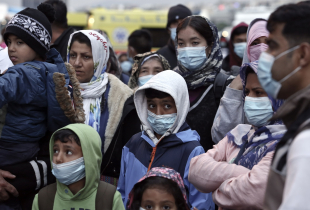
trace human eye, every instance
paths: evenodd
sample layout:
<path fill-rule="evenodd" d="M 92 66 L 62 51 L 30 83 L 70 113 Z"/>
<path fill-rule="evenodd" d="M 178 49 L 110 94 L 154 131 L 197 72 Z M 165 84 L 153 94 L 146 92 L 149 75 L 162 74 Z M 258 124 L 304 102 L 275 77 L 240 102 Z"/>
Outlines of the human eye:
<path fill-rule="evenodd" d="M 263 93 L 260 91 L 256 91 L 256 95 L 259 96 L 261 96 Z"/>
<path fill-rule="evenodd" d="M 87 60 L 91 58 L 90 56 L 85 56 L 83 57 Z"/>
<path fill-rule="evenodd" d="M 58 154 L 59 153 L 58 149 L 54 149 L 53 152 L 54 150 L 54 154 Z"/>
<path fill-rule="evenodd" d="M 72 155 L 72 151 L 68 150 L 67 153 L 68 155 Z"/>
<path fill-rule="evenodd" d="M 249 90 L 247 88 L 245 91 L 245 95 L 248 96 L 249 94 Z"/>
<path fill-rule="evenodd" d="M 9 40 L 7 40 L 8 45 L 11 44 L 11 41 Z"/>
<path fill-rule="evenodd" d="M 184 45 L 182 44 L 184 43 L 180 42 L 179 41 L 178 46 L 182 47 Z"/>
<path fill-rule="evenodd" d="M 196 45 L 200 44 L 198 43 L 200 42 L 194 42 L 191 44 Z"/>
<path fill-rule="evenodd" d="M 162 208 L 165 210 L 169 210 L 170 208 L 171 207 L 167 205 Z"/>
<path fill-rule="evenodd" d="M 165 109 L 170 109 L 171 107 L 171 105 L 170 104 L 166 104 L 164 105 Z"/>
<path fill-rule="evenodd" d="M 150 109 L 156 108 L 155 107 L 155 105 L 154 104 L 150 104 L 148 105 Z"/>
<path fill-rule="evenodd" d="M 75 58 L 77 56 L 75 54 L 71 53 L 70 54 L 70 58 Z"/>
<path fill-rule="evenodd" d="M 148 209 L 152 209 L 152 206 L 150 205 L 146 205 L 145 208 Z"/>

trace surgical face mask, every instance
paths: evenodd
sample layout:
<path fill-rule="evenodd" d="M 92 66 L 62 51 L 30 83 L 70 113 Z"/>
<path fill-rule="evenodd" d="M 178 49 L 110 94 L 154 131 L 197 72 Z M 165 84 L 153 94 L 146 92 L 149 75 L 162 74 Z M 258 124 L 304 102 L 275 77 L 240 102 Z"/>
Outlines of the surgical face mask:
<path fill-rule="evenodd" d="M 147 210 L 145 209 L 141 207 L 140 206 L 139 210 Z"/>
<path fill-rule="evenodd" d="M 264 52 L 268 49 L 268 45 L 264 44 L 266 43 L 260 43 L 262 44 L 258 44 L 256 45 L 250 46 L 249 53 L 250 51 L 250 62 L 252 62 L 258 60 L 262 52 Z"/>
<path fill-rule="evenodd" d="M 204 51 L 208 48 L 203 46 L 204 47 L 186 47 L 177 49 L 178 53 L 178 54 L 177 58 L 184 67 L 189 70 L 192 71 L 198 70 L 199 68 L 203 66 L 207 59 L 206 52 Z"/>
<path fill-rule="evenodd" d="M 150 80 L 154 75 L 148 75 L 140 77 L 138 79 L 138 86 L 141 87 L 142 86 Z"/>
<path fill-rule="evenodd" d="M 58 164 L 52 163 L 53 166 L 52 173 L 56 178 L 59 182 L 65 185 L 69 185 L 74 183 L 84 178 L 85 176 L 85 169 L 84 158 L 82 157 L 75 160 L 68 162 L 60 164 Z"/>
<path fill-rule="evenodd" d="M 271 72 L 274 62 L 279 58 L 299 48 L 299 46 L 296 46 L 284 52 L 275 57 L 269 54 L 270 53 L 263 52 L 260 57 L 258 63 L 258 78 L 260 83 L 264 89 L 267 93 L 269 95 L 276 99 L 280 90 L 282 86 L 281 84 L 302 68 L 298 67 L 289 74 L 279 81 L 277 81 L 272 78 L 272 74 Z"/>
<path fill-rule="evenodd" d="M 174 40 L 175 42 L 176 34 L 176 28 L 169 28 L 170 32 L 170 36 L 173 42 Z"/>
<path fill-rule="evenodd" d="M 177 113 L 162 115 L 157 115 L 148 110 L 148 115 L 147 119 L 152 128 L 154 132 L 160 135 L 162 135 L 170 128 L 171 128 L 174 123 L 176 119 Z"/>
<path fill-rule="evenodd" d="M 129 61 L 123 61 L 121 64 L 122 71 L 126 73 L 128 73 L 132 68 L 132 63 Z"/>
<path fill-rule="evenodd" d="M 247 96 L 248 97 L 245 97 L 244 109 L 245 115 L 249 123 L 250 124 L 256 127 L 265 126 L 273 115 L 273 110 L 271 104 L 271 103 L 268 97 L 260 97 L 256 98 Z"/>
<path fill-rule="evenodd" d="M 241 42 L 243 43 L 235 43 L 234 46 L 234 52 L 239 56 L 237 57 L 243 58 L 244 52 L 246 48 L 247 43 L 245 42 Z"/>

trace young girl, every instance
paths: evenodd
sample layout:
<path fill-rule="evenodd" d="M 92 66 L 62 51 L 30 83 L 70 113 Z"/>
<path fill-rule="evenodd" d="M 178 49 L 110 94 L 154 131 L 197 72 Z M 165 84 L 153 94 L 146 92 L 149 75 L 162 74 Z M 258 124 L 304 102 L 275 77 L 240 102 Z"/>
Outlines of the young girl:
<path fill-rule="evenodd" d="M 136 183 L 129 195 L 127 210 L 139 210 L 158 209 L 181 210 L 190 210 L 186 202 L 186 193 L 182 178 L 179 173 L 172 169 L 167 168 L 163 167 L 155 167 L 150 170 L 145 176 L 141 178 L 137 184 Z"/>

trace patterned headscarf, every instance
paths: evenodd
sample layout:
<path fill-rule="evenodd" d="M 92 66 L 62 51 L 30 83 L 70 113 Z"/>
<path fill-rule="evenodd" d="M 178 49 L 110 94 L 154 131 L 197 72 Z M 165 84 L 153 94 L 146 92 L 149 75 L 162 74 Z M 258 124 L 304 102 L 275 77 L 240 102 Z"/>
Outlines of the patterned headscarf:
<path fill-rule="evenodd" d="M 187 198 L 186 195 L 186 191 L 184 185 L 183 180 L 180 174 L 176 171 L 172 169 L 163 167 L 155 167 L 146 173 L 146 175 L 141 178 L 137 183 L 137 184 L 150 177 L 162 177 L 174 181 L 172 182 L 176 182 L 180 188 L 184 198 L 184 199 L 186 203 Z M 129 210 L 130 208 L 134 195 L 132 190 L 129 195 Z"/>
<path fill-rule="evenodd" d="M 100 122 L 101 112 L 100 107 L 102 96 L 106 89 L 106 85 L 108 84 L 108 74 L 105 72 L 107 67 L 107 63 L 109 58 L 109 47 L 107 41 L 99 32 L 92 30 L 81 30 L 71 34 L 68 42 L 67 59 L 68 64 L 70 58 L 69 53 L 69 48 L 71 47 L 71 43 L 72 39 L 75 34 L 80 33 L 84 34 L 90 41 L 93 59 L 94 67 L 94 73 L 92 78 L 90 82 L 84 83 L 80 83 L 81 89 L 81 95 L 83 99 L 83 107 L 85 114 L 85 123 L 91 126 L 99 132 L 100 126 Z"/>
<path fill-rule="evenodd" d="M 144 64 L 145 59 L 148 58 L 153 55 L 157 55 L 161 62 L 163 67 L 163 70 L 170 70 L 170 65 L 166 58 L 159 54 L 150 52 L 146 52 L 148 53 L 138 54 L 134 57 L 134 64 L 133 64 L 131 76 L 129 80 L 128 86 L 132 89 L 136 88 L 138 85 L 138 81 L 139 75 L 141 68 L 143 62 Z"/>
<path fill-rule="evenodd" d="M 195 89 L 201 86 L 208 86 L 214 83 L 215 78 L 218 73 L 220 72 L 222 65 L 223 58 L 222 53 L 219 42 L 218 31 L 217 27 L 208 19 L 204 17 L 200 16 L 193 15 L 186 18 L 193 18 L 200 17 L 204 19 L 210 27 L 212 31 L 213 35 L 213 37 L 212 50 L 204 65 L 198 69 L 194 71 L 193 71 L 186 69 L 178 60 L 178 68 L 175 69 L 175 71 L 182 75 L 184 79 L 185 79 L 189 89 Z M 177 43 L 175 45 L 177 50 L 178 45 L 177 44 Z"/>

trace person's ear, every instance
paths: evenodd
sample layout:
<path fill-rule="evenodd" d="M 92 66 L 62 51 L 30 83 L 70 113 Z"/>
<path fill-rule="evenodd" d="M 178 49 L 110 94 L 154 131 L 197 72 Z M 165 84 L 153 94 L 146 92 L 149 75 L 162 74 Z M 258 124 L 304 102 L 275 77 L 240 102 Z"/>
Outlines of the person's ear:
<path fill-rule="evenodd" d="M 301 44 L 300 43 L 300 47 L 298 51 L 299 51 L 299 58 L 298 56 L 299 62 L 299 66 L 304 67 L 309 65 L 310 63 L 310 44 L 306 42 L 305 42 Z"/>

